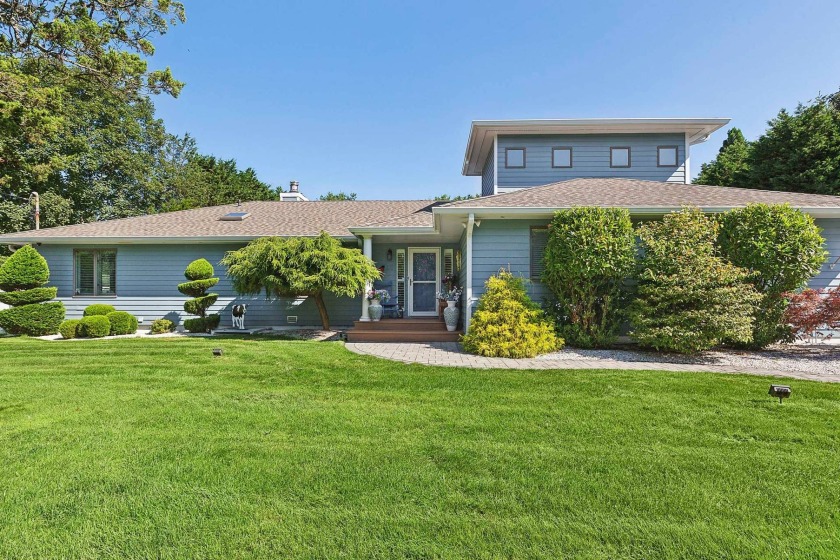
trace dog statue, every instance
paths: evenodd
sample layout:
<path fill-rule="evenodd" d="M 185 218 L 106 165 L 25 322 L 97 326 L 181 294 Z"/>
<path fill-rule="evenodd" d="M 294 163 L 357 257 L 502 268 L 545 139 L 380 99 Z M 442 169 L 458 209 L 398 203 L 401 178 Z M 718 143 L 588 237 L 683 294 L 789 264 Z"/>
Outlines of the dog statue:
<path fill-rule="evenodd" d="M 245 330 L 245 317 L 247 310 L 247 304 L 240 304 L 232 306 L 232 320 L 233 328 L 241 330 Z"/>

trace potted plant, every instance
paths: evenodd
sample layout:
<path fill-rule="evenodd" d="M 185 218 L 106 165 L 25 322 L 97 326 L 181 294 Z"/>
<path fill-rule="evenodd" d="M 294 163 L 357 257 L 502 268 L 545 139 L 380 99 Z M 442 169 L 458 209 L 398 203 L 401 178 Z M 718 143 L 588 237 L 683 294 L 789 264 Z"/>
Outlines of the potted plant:
<path fill-rule="evenodd" d="M 367 294 L 367 298 L 369 302 L 368 313 L 371 320 L 375 322 L 380 321 L 383 313 L 383 308 L 381 304 L 382 300 L 386 302 L 390 300 L 390 295 L 387 290 L 381 289 L 372 289 Z"/>
<path fill-rule="evenodd" d="M 444 290 L 440 292 L 439 299 L 446 302 L 447 307 L 443 311 L 443 317 L 448 331 L 455 331 L 457 327 L 459 318 L 459 311 L 457 304 L 462 294 L 462 288 L 455 285 L 452 285 L 449 290 Z"/>
<path fill-rule="evenodd" d="M 446 275 L 442 278 L 441 283 L 446 288 L 438 294 L 439 305 L 438 303 L 438 318 L 443 318 L 443 312 L 447 305 L 447 299 L 446 294 L 457 286 L 458 276 L 454 272 Z"/>

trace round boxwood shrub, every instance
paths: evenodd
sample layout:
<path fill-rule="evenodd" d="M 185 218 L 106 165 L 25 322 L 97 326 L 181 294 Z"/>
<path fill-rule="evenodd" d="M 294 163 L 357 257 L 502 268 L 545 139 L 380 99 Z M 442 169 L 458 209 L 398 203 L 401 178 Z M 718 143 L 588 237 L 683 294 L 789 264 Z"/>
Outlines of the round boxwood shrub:
<path fill-rule="evenodd" d="M 800 290 L 819 272 L 828 254 L 824 247 L 825 241 L 812 217 L 788 205 L 751 204 L 744 208 L 730 210 L 721 216 L 718 240 L 722 254 L 730 263 L 750 271 L 749 281 L 762 295 L 762 299 L 755 313 L 751 342 L 746 345 L 753 348 L 760 348 L 789 337 L 790 331 L 784 318 L 787 302 L 785 293 Z"/>
<path fill-rule="evenodd" d="M 88 338 L 99 338 L 107 336 L 110 334 L 111 324 L 107 316 L 97 315 L 84 317 L 80 322 L 80 336 Z"/>
<path fill-rule="evenodd" d="M 49 269 L 46 261 L 33 247 L 26 245 L 16 251 L 0 266 L 0 290 L 9 291 L 25 290 L 39 287 L 47 283 L 49 276 Z"/>
<path fill-rule="evenodd" d="M 190 263 L 187 267 L 184 274 L 187 279 L 191 281 L 208 279 L 212 277 L 214 273 L 214 269 L 211 263 L 205 259 L 198 259 Z"/>
<path fill-rule="evenodd" d="M 136 317 L 125 311 L 116 311 L 110 313 L 106 316 L 111 325 L 110 334 L 113 335 L 123 335 L 136 333 L 138 326 L 138 321 Z"/>
<path fill-rule="evenodd" d="M 33 304 L 14 307 L 0 311 L 0 327 L 8 333 L 16 335 L 44 336 L 58 333 L 58 328 L 64 319 L 65 309 L 61 302 L 49 302 L 41 304 Z"/>
<path fill-rule="evenodd" d="M 484 356 L 518 358 L 533 357 L 539 354 L 554 351 L 562 347 L 564 341 L 556 336 L 552 322 L 547 318 L 541 308 L 527 295 L 522 278 L 516 277 L 508 271 L 503 270 L 486 282 L 486 290 L 480 300 L 468 332 L 462 339 L 464 349 L 468 352 Z"/>
<path fill-rule="evenodd" d="M 116 311 L 115 307 L 109 304 L 91 304 L 84 309 L 83 315 L 84 317 L 95 316 L 105 316 Z"/>
<path fill-rule="evenodd" d="M 0 302 L 12 306 L 18 306 L 39 303 L 51 300 L 55 298 L 57 294 L 57 287 L 40 287 L 25 290 L 4 292 L 0 292 Z"/>
<path fill-rule="evenodd" d="M 151 334 L 160 334 L 172 332 L 175 330 L 175 324 L 170 320 L 161 318 L 153 321 L 151 325 Z"/>
<path fill-rule="evenodd" d="M 78 319 L 70 319 L 62 322 L 59 327 L 59 332 L 64 339 L 70 339 L 77 338 L 80 334 L 80 325 L 81 321 Z"/>

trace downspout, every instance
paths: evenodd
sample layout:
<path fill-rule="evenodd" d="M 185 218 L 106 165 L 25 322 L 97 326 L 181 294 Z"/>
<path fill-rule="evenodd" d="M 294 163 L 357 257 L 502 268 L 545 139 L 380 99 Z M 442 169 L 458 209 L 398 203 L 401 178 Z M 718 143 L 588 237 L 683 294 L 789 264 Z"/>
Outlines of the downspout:
<path fill-rule="evenodd" d="M 468 331 L 472 313 L 473 297 L 473 251 L 472 242 L 473 230 L 475 223 L 475 217 L 474 213 L 469 213 L 466 225 L 466 289 L 465 298 L 464 329 L 465 335 Z"/>

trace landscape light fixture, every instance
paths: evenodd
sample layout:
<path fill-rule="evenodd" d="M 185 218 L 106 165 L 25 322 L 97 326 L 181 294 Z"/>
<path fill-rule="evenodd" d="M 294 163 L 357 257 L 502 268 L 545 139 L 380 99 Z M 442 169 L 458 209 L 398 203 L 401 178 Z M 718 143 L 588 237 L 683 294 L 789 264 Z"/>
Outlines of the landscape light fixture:
<path fill-rule="evenodd" d="M 781 404 L 784 398 L 789 398 L 792 392 L 791 387 L 782 385 L 771 385 L 768 394 L 771 396 L 779 399 L 779 403 Z"/>
<path fill-rule="evenodd" d="M 215 348 L 212 350 L 213 356 L 218 357 L 222 356 L 223 352 L 222 348 Z"/>

